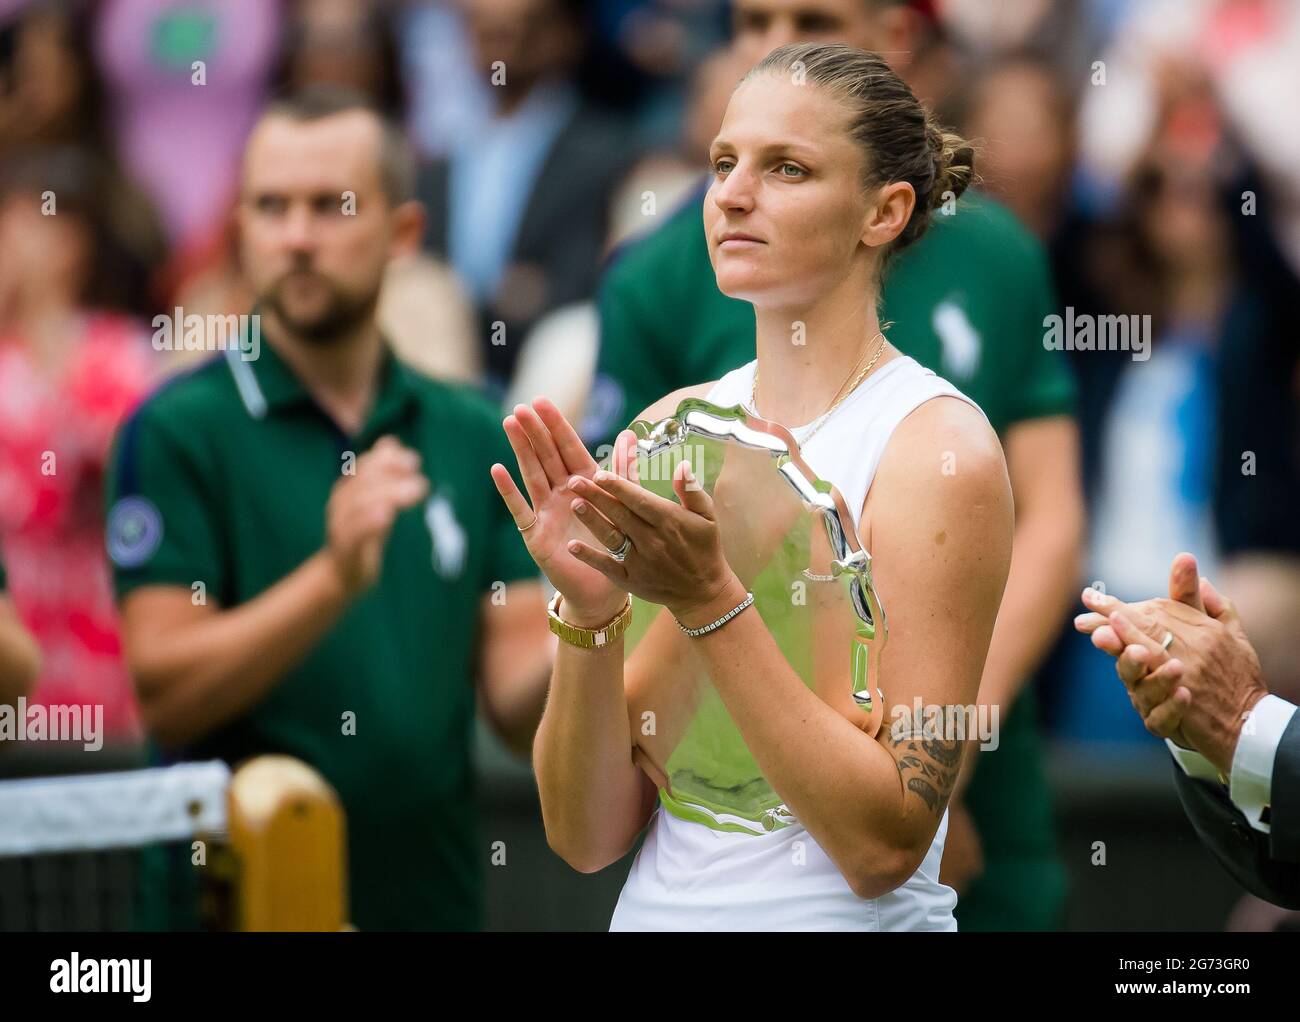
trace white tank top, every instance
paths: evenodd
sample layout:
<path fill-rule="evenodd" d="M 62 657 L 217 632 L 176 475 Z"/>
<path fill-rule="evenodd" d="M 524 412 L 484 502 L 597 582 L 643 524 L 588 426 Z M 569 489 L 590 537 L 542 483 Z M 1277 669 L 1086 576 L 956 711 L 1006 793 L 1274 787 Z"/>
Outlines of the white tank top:
<path fill-rule="evenodd" d="M 902 886 L 874 900 L 855 895 L 840 871 L 800 823 L 764 834 L 723 832 L 676 817 L 658 806 L 621 894 L 610 925 L 610 930 L 863 930 L 868 931 L 955 930 L 956 892 L 937 880 L 948 822 L 946 811 L 921 866 Z M 898 424 L 919 405 L 938 396 L 952 396 L 979 407 L 946 381 L 905 355 L 882 365 L 835 409 L 804 447 L 803 440 L 819 420 L 791 430 L 809 467 L 840 490 L 858 528 L 861 509 L 888 441 Z M 705 397 L 720 406 L 749 405 L 756 360 L 722 376 Z"/>

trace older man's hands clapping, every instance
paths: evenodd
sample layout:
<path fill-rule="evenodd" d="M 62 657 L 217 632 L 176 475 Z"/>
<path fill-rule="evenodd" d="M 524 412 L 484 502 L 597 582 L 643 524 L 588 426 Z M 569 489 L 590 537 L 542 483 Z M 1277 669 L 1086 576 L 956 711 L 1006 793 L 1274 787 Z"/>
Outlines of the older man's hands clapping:
<path fill-rule="evenodd" d="M 1179 553 L 1171 567 L 1169 597 L 1128 604 L 1090 588 L 1083 591 L 1082 601 L 1091 611 L 1075 618 L 1075 629 L 1091 636 L 1094 645 L 1117 658 L 1117 670 L 1149 731 L 1201 753 L 1225 775 L 1230 771 L 1242 723 L 1256 703 L 1267 694 L 1256 655 L 1245 634 L 1232 602 L 1217 592 L 1207 579 L 1199 578 L 1195 556 Z"/>

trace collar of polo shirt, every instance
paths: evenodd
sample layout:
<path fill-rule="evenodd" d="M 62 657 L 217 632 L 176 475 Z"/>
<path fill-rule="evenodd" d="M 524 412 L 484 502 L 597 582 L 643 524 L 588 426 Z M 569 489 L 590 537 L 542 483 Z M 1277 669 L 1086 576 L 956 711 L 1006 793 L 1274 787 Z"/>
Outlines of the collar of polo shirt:
<path fill-rule="evenodd" d="M 268 414 L 315 402 L 300 380 L 271 343 L 261 343 L 257 359 L 246 361 L 233 349 L 227 350 L 226 355 L 243 403 L 252 417 L 262 419 Z M 363 430 L 365 434 L 378 435 L 400 420 L 419 399 L 411 375 L 413 371 L 395 356 L 385 337 L 378 393 Z"/>

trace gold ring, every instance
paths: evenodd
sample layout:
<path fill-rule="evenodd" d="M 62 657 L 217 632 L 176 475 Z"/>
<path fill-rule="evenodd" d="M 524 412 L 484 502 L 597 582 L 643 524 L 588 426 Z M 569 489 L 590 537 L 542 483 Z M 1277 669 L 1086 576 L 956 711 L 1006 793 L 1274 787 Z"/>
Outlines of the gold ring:
<path fill-rule="evenodd" d="M 535 514 L 532 522 L 527 526 L 520 529 L 517 525 L 517 530 L 521 533 L 525 532 L 533 527 L 537 523 L 539 515 Z"/>
<path fill-rule="evenodd" d="M 1161 644 L 1163 650 L 1168 651 L 1169 648 L 1174 638 L 1174 634 L 1170 631 L 1167 630 Z"/>

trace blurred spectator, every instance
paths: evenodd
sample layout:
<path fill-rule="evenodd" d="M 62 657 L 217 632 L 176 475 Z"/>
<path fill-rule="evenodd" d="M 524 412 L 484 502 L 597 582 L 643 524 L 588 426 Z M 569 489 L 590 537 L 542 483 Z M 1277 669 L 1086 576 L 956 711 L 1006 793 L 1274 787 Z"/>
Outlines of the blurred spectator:
<path fill-rule="evenodd" d="M 236 762 L 264 752 L 296 756 L 319 770 L 339 795 L 348 823 L 349 898 L 353 921 L 362 929 L 467 929 L 480 924 L 483 855 L 477 843 L 471 752 L 476 701 L 515 750 L 527 750 L 540 715 L 553 649 L 538 572 L 493 485 L 489 468 L 511 456 L 498 411 L 470 388 L 429 381 L 410 371 L 386 349 L 374 315 L 385 266 L 394 254 L 418 247 L 422 216 L 412 196 L 414 165 L 400 135 L 354 95 L 319 87 L 271 106 L 248 142 L 239 212 L 241 260 L 257 300 L 258 354 L 248 360 L 231 350 L 156 392 L 120 430 L 110 483 L 107 532 L 131 660 L 151 738 L 171 756 Z M 356 192 L 356 215 L 344 215 L 334 197 Z M 186 847 L 174 866 L 193 879 Z"/>
<path fill-rule="evenodd" d="M 1090 172 L 1108 182 L 1118 182 L 1133 169 L 1160 128 L 1168 92 L 1183 80 L 1207 78 L 1226 119 L 1271 191 L 1271 203 L 1258 211 L 1271 222 L 1293 270 L 1300 272 L 1300 125 L 1300 111 L 1293 99 L 1300 91 L 1300 5 L 1288 0 L 1152 0 L 1131 4 L 1115 30 L 1111 48 L 1103 54 L 1102 78 L 1094 77 L 1084 93 L 1080 133 L 1083 157 Z"/>
<path fill-rule="evenodd" d="M 709 148 L 720 124 L 732 91 L 751 64 L 730 48 L 722 48 L 704 62 L 693 78 L 680 138 L 673 149 L 652 152 L 635 166 L 615 197 L 610 245 L 614 246 L 656 223 L 656 217 L 668 214 L 698 188 L 702 173 L 707 169 Z"/>
<path fill-rule="evenodd" d="M 1028 56 L 999 60 L 977 78 L 965 97 L 961 118 L 965 128 L 980 144 L 980 177 L 985 188 L 1006 204 L 1024 225 L 1045 241 L 1052 237 L 1067 206 L 1074 154 L 1072 130 L 1073 118 L 1068 95 L 1050 66 Z"/>
<path fill-rule="evenodd" d="M 1261 203 L 1269 203 L 1267 189 L 1246 175 L 1227 187 L 1226 215 L 1234 230 L 1239 277 L 1249 282 L 1253 293 L 1267 298 L 1268 322 L 1234 340 L 1219 370 L 1220 408 L 1215 499 L 1216 531 L 1224 561 L 1220 576 L 1233 586 L 1234 599 L 1242 614 L 1250 613 L 1252 640 L 1272 690 L 1294 702 L 1300 702 L 1300 581 L 1300 519 L 1294 510 L 1300 506 L 1300 343 L 1295 332 L 1293 310 L 1300 306 L 1300 284 L 1261 216 L 1242 216 L 1241 194 L 1259 194 Z"/>
<path fill-rule="evenodd" d="M 96 51 L 108 86 L 114 140 L 126 169 L 147 191 L 157 207 L 174 246 L 203 245 L 220 227 L 232 203 L 240 148 L 262 102 L 275 55 L 280 23 L 279 5 L 262 0 L 102 0 L 95 35 Z"/>
<path fill-rule="evenodd" d="M 428 212 L 426 243 L 431 251 L 448 259 L 466 286 L 477 308 L 488 383 L 499 396 L 509 383 L 523 338 L 542 313 L 591 296 L 607 234 L 612 194 L 636 156 L 631 138 L 618 121 L 593 106 L 579 91 L 573 74 L 586 42 L 584 19 L 576 0 L 467 0 L 467 18 L 480 76 L 490 82 L 494 105 L 491 118 L 458 142 L 449 158 L 428 164 L 421 175 L 420 193 Z"/>
<path fill-rule="evenodd" d="M 95 173 L 95 159 L 87 153 L 64 152 L 10 158 L 0 179 L 0 462 L 0 537 L 14 606 L 41 646 L 45 662 L 33 699 L 46 704 L 102 704 L 108 739 L 127 743 L 139 737 L 139 725 L 134 693 L 125 667 L 104 555 L 100 513 L 103 471 L 113 430 L 151 385 L 153 360 L 144 329 L 111 309 L 122 307 L 120 264 L 113 259 L 107 222 L 112 194 Z"/>
<path fill-rule="evenodd" d="M 12 10 L 0 13 L 0 153 L 32 146 L 76 144 L 100 149 L 107 145 L 103 117 L 103 87 L 91 53 L 89 5 L 33 0 L 7 4 Z"/>
<path fill-rule="evenodd" d="M 596 53 L 617 53 L 627 65 L 622 74 L 635 96 L 637 133 L 647 146 L 671 145 L 683 132 L 682 113 L 692 103 L 689 93 L 701 65 L 726 42 L 727 13 L 725 0 L 597 0 L 595 17 L 597 37 Z"/>
<path fill-rule="evenodd" d="M 1251 608 L 1256 650 L 1276 692 L 1293 701 L 1300 696 L 1300 635 L 1295 626 L 1300 617 L 1300 553 L 1293 509 L 1300 505 L 1300 425 L 1297 421 L 1300 404 L 1300 361 L 1294 348 L 1286 349 L 1277 336 L 1257 336 L 1239 351 L 1240 367 L 1224 366 L 1221 431 L 1226 438 L 1241 432 L 1233 427 L 1246 426 L 1265 442 L 1251 447 L 1222 442 L 1220 486 L 1216 495 L 1221 516 L 1218 524 L 1224 562 L 1222 577 L 1234 581 L 1237 605 Z M 1282 423 L 1285 431 L 1273 433 L 1266 424 Z M 1238 529 L 1229 533 L 1225 518 Z M 1261 523 L 1275 527 L 1259 529 Z"/>
<path fill-rule="evenodd" d="M 25 629 L 15 613 L 8 592 L 7 578 L 4 563 L 0 560 L 0 706 L 15 705 L 18 698 L 28 696 L 40 669 L 41 659 L 39 647 Z M 4 752 L 4 745 L 0 742 L 0 752 Z"/>
<path fill-rule="evenodd" d="M 946 25 L 936 17 L 925 0 L 921 0 L 902 8 L 910 13 L 910 21 L 913 26 L 911 50 L 906 57 L 908 85 L 924 105 L 947 123 L 955 122 L 950 103 L 959 94 L 964 78 L 966 61 Z"/>
<path fill-rule="evenodd" d="M 1028 54 L 1010 54 L 991 63 L 973 78 L 955 106 L 964 133 L 980 145 L 979 170 L 984 188 L 1003 202 L 1047 247 L 1059 309 L 1073 309 L 1076 315 L 1102 316 L 1113 312 L 1113 296 L 1104 295 L 1098 284 L 1113 253 L 1105 246 L 1110 230 L 1080 198 L 1075 183 L 1075 113 L 1072 95 L 1063 78 L 1046 61 Z M 1102 420 L 1120 368 L 1128 358 L 1127 352 L 1069 351 L 1069 357 L 1078 386 L 1084 494 L 1092 495 L 1098 471 Z M 1068 638 L 1073 636 L 1073 628 L 1064 629 Z"/>
<path fill-rule="evenodd" d="M 482 356 L 474 313 L 456 276 L 447 265 L 423 253 L 408 253 L 392 259 L 386 270 L 377 316 L 388 344 L 408 365 L 433 378 L 476 384 L 482 380 Z M 245 314 L 256 299 L 239 265 L 237 229 L 233 221 L 205 248 L 192 250 L 174 264 L 163 293 L 169 294 L 168 311 L 177 306 L 187 315 L 224 317 Z M 175 372 L 209 359 L 210 352 L 179 350 L 166 353 L 166 371 Z"/>
<path fill-rule="evenodd" d="M 680 137 L 675 147 L 650 153 L 633 168 L 614 199 L 614 224 L 611 229 L 610 244 L 616 246 L 656 224 L 656 217 L 667 216 L 699 188 L 699 179 L 708 167 L 708 149 L 722 122 L 733 89 L 751 66 L 728 47 L 718 51 L 702 64 L 693 79 Z"/>
<path fill-rule="evenodd" d="M 985 0 L 934 0 L 942 22 L 960 49 L 971 61 L 985 63 L 1015 52 L 1030 53 L 1046 62 L 1071 81 L 1081 77 L 1097 54 L 1100 34 L 1095 15 L 1096 0 L 1002 0 L 992 5 Z"/>
<path fill-rule="evenodd" d="M 406 104 L 394 30 L 386 6 L 372 7 L 354 0 L 299 0 L 290 10 L 273 91 L 287 94 L 313 85 L 340 86 L 365 96 L 386 116 L 400 121 Z M 388 268 L 378 316 L 388 341 L 407 363 L 432 377 L 473 382 L 481 379 L 481 356 L 472 309 L 454 273 L 444 263 L 413 253 L 396 260 Z M 164 293 L 187 314 L 226 316 L 246 313 L 254 298 L 238 265 L 236 228 L 231 220 L 205 242 L 179 253 L 170 270 Z M 169 369 L 177 369 L 207 358 L 204 352 L 181 351 L 171 354 Z"/>
<path fill-rule="evenodd" d="M 104 264 L 95 274 L 103 293 L 94 297 L 124 311 L 143 315 L 153 310 L 153 274 L 165 255 L 165 240 L 154 212 L 144 195 L 125 177 L 118 166 L 104 118 L 104 86 L 91 55 L 89 7 L 85 3 L 40 1 L 20 3 L 7 20 L 0 15 L 0 160 L 8 159 L 11 171 L 23 163 L 32 171 L 31 153 L 75 152 L 74 156 L 56 161 L 66 168 L 74 165 L 95 176 L 95 187 L 104 191 L 94 248 Z M 41 191 L 56 184 L 32 179 L 31 185 Z"/>
<path fill-rule="evenodd" d="M 1217 548 L 1232 561 L 1214 570 L 1230 577 L 1262 623 L 1260 649 L 1287 692 L 1300 684 L 1300 642 L 1293 625 L 1300 613 L 1300 528 L 1289 511 L 1300 498 L 1300 417 L 1296 413 L 1298 348 L 1283 311 L 1294 305 L 1297 288 L 1262 216 L 1246 216 L 1245 196 L 1256 196 L 1261 209 L 1273 209 L 1270 191 L 1242 170 L 1234 156 L 1235 131 L 1218 101 L 1213 82 L 1190 60 L 1156 82 L 1146 152 L 1119 184 L 1126 185 L 1115 208 L 1098 210 L 1075 184 L 1075 122 L 1071 94 L 1056 68 L 1031 55 L 1001 57 L 977 77 L 962 102 L 964 129 L 984 143 L 981 171 L 987 187 L 1005 201 L 1048 244 L 1060 301 L 1080 322 L 1117 313 L 1151 316 L 1154 357 L 1136 364 L 1125 350 L 1077 350 L 1069 352 L 1079 385 L 1086 488 L 1094 503 L 1095 537 L 1086 579 L 1120 592 L 1146 592 L 1163 580 L 1165 562 L 1180 549 L 1194 549 L 1212 564 Z M 1073 737 L 1143 737 L 1122 698 L 1094 669 L 1094 657 L 1068 629 L 1063 639 L 1061 702 L 1053 709 L 1063 734 Z"/>
<path fill-rule="evenodd" d="M 1155 154 L 1137 175 L 1131 192 L 1128 246 L 1108 283 L 1124 311 L 1147 318 L 1140 325 L 1150 336 L 1150 359 L 1124 362 L 1106 421 L 1089 574 L 1115 593 L 1160 591 L 1172 556 L 1182 550 L 1195 550 L 1204 573 L 1218 577 L 1211 503 L 1217 411 L 1215 372 L 1227 329 L 1256 329 L 1257 297 L 1241 293 L 1245 283 L 1234 279 L 1229 227 L 1219 208 L 1215 185 L 1202 167 L 1187 166 L 1169 154 Z M 1253 314 L 1244 320 L 1230 318 L 1242 310 Z"/>
<path fill-rule="evenodd" d="M 1148 337 L 1150 360 L 1136 361 L 1113 352 L 1076 352 L 1076 360 L 1106 357 L 1115 371 L 1099 428 L 1099 465 L 1087 577 L 1115 595 L 1162 590 L 1166 562 L 1181 550 L 1195 550 L 1205 573 L 1219 575 L 1220 537 L 1228 537 L 1235 552 L 1270 549 L 1267 583 L 1254 594 L 1276 623 L 1278 608 L 1297 607 L 1297 577 L 1276 555 L 1300 551 L 1300 524 L 1267 513 L 1269 498 L 1300 496 L 1295 419 L 1296 347 L 1276 341 L 1288 335 L 1293 293 L 1275 291 L 1244 269 L 1238 178 L 1224 162 L 1222 148 L 1200 153 L 1175 129 L 1162 135 L 1136 170 L 1124 203 L 1124 216 L 1096 271 L 1100 288 Z M 1133 717 L 1124 692 L 1107 683 L 1094 652 L 1076 640 L 1064 671 L 1067 681 L 1058 715 L 1061 734 L 1081 738 L 1147 737 Z M 1294 650 L 1294 616 L 1282 643 Z M 1295 668 L 1284 667 L 1282 676 L 1294 686 Z M 1278 635 L 1269 640 L 1276 660 Z"/>
<path fill-rule="evenodd" d="M 684 76 L 726 40 L 724 6 L 716 0 L 604 0 L 595 4 L 600 42 L 614 44 L 623 50 L 632 64 L 646 74 L 659 78 L 668 79 Z"/>
<path fill-rule="evenodd" d="M 461 9 L 461 0 L 413 0 L 398 13 L 403 76 L 408 84 L 410 103 L 408 122 L 413 143 L 425 158 L 443 158 L 479 124 L 490 118 L 492 109 L 491 86 L 476 69 L 472 45 Z"/>
<path fill-rule="evenodd" d="M 287 94 L 313 84 L 329 84 L 351 89 L 372 99 L 387 118 L 402 122 L 406 111 L 406 88 L 402 79 L 395 31 L 386 0 L 377 4 L 358 0 L 293 0 L 286 23 L 279 66 L 274 77 L 276 94 Z"/>

